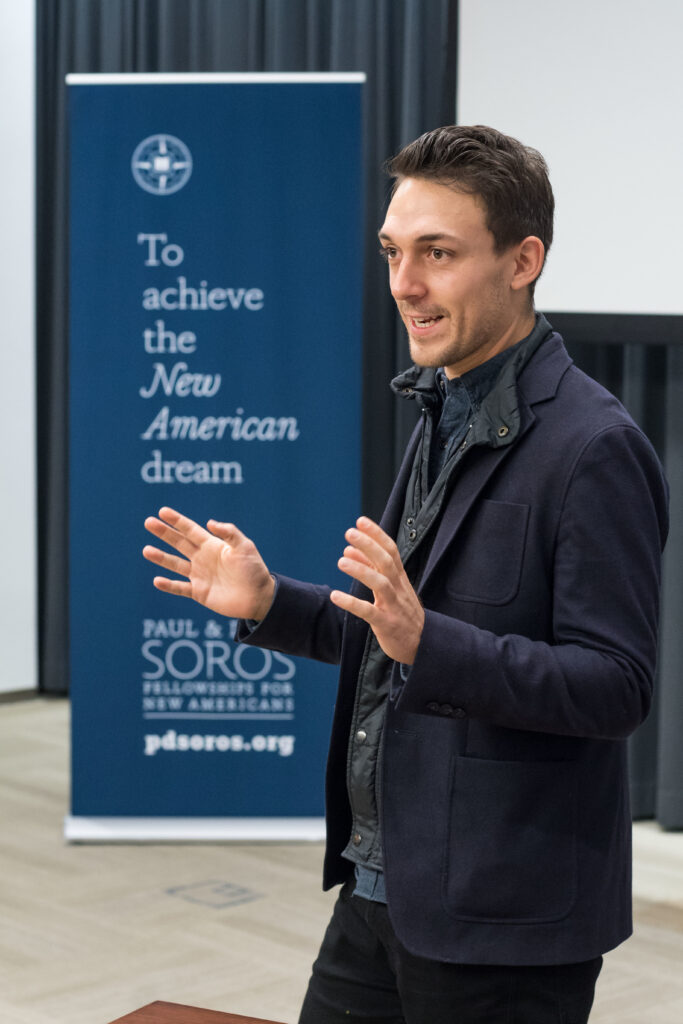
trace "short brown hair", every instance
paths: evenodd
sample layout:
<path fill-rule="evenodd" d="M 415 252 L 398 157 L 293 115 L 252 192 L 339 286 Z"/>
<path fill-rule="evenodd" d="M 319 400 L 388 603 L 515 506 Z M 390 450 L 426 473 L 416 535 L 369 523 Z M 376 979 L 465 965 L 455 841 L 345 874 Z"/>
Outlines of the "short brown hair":
<path fill-rule="evenodd" d="M 426 133 L 405 147 L 386 164 L 387 173 L 395 179 L 394 190 L 404 178 L 422 178 L 450 186 L 459 191 L 479 196 L 485 205 L 487 226 L 493 235 L 496 251 L 501 252 L 531 235 L 541 238 L 547 255 L 553 236 L 554 198 L 545 160 L 538 151 L 490 127 L 477 126 L 445 126 Z"/>

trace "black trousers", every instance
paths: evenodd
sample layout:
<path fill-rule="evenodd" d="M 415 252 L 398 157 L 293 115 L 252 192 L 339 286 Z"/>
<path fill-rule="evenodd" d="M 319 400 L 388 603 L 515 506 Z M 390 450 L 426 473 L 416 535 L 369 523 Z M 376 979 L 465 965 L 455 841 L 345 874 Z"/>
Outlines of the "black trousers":
<path fill-rule="evenodd" d="M 409 953 L 396 938 L 385 905 L 352 896 L 353 880 L 342 888 L 315 964 L 298 1024 L 433 1024 L 586 1024 L 593 1001 L 595 984 L 602 965 L 602 958 L 580 963 L 559 966 L 519 967 L 449 964 L 417 957 Z"/>

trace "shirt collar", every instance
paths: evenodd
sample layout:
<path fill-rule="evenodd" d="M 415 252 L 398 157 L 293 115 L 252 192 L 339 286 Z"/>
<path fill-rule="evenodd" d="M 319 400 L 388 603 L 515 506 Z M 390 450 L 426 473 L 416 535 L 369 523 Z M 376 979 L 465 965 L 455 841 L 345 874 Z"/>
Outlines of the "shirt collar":
<path fill-rule="evenodd" d="M 457 378 L 447 379 L 443 368 L 420 367 L 413 365 L 391 381 L 392 391 L 411 399 L 417 399 L 419 405 L 438 409 L 450 389 L 455 394 L 459 388 L 464 387 L 474 408 L 478 408 L 493 388 L 504 368 L 512 360 L 519 370 L 526 360 L 524 354 L 528 351 L 530 355 L 553 329 L 542 313 L 536 312 L 534 328 L 526 337 Z M 442 380 L 446 382 L 445 390 L 441 385 Z"/>
<path fill-rule="evenodd" d="M 441 402 L 448 396 L 456 396 L 464 390 L 473 409 L 478 409 L 483 400 L 493 387 L 501 369 L 519 346 L 524 344 L 525 339 L 493 356 L 459 377 L 448 378 L 443 368 L 439 368 L 435 374 L 434 389 Z"/>

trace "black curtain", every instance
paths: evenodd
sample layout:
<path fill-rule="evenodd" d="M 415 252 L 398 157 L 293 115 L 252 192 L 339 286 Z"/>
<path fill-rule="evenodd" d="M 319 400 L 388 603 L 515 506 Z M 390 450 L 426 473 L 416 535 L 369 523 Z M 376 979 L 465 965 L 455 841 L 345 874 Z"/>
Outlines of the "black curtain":
<path fill-rule="evenodd" d="M 364 138 L 366 169 L 366 214 L 363 394 L 363 512 L 379 516 L 393 480 L 395 465 L 412 425 L 412 411 L 394 400 L 387 383 L 408 361 L 407 350 L 386 285 L 386 274 L 377 254 L 376 228 L 381 224 L 388 184 L 380 165 L 404 143 L 431 128 L 454 121 L 457 6 L 455 0 L 79 0 L 37 0 L 37 158 L 38 424 L 40 688 L 47 692 L 68 692 L 67 380 L 68 376 L 67 311 L 67 139 L 65 74 L 72 72 L 235 71 L 366 71 Z"/>
<path fill-rule="evenodd" d="M 455 76 L 457 41 L 457 0 L 38 0 L 37 6 L 38 358 L 40 681 L 43 692 L 68 692 L 67 491 L 67 226 L 65 74 L 69 72 L 182 71 L 365 71 L 367 75 L 364 138 L 366 165 L 366 221 L 364 343 L 363 504 L 368 515 L 379 516 L 413 420 L 409 403 L 394 402 L 387 383 L 408 361 L 408 352 L 376 253 L 375 231 L 383 215 L 389 184 L 379 168 L 401 145 L 434 126 L 455 121 Z M 615 323 L 615 318 L 591 318 L 589 344 L 575 317 L 555 324 L 563 332 L 576 363 L 618 395 L 650 436 L 666 466 L 672 490 L 672 528 L 665 559 L 660 667 L 656 701 L 650 718 L 631 741 L 632 793 L 636 817 L 656 817 L 665 828 L 683 828 L 683 688 L 679 684 L 683 647 L 683 344 L 641 344 L 650 326 Z M 667 318 L 666 333 L 680 335 L 680 318 Z M 615 340 L 615 331 L 627 344 L 601 344 L 601 338 Z M 650 341 L 658 338 L 656 323 Z"/>
<path fill-rule="evenodd" d="M 680 324 L 668 317 L 606 316 L 602 336 L 609 336 L 613 342 L 601 342 L 600 317 L 550 315 L 550 319 L 563 333 L 572 358 L 579 366 L 617 395 L 649 437 L 664 464 L 671 490 L 671 527 L 664 558 L 659 664 L 651 715 L 630 740 L 631 795 L 634 819 L 655 818 L 665 829 L 683 829 L 683 688 L 680 683 L 683 660 L 683 350 Z M 648 336 L 649 341 L 616 343 L 619 334 L 623 338 Z M 596 341 L 578 341 L 573 338 L 590 336 Z M 669 343 L 658 343 L 658 337 L 668 337 Z"/>

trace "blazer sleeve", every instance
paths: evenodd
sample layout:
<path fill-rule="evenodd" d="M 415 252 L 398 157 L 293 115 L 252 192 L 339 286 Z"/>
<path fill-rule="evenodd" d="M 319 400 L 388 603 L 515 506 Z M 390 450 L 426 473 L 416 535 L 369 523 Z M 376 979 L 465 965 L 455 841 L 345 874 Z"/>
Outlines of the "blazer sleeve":
<path fill-rule="evenodd" d="M 332 588 L 302 582 L 274 573 L 276 587 L 273 602 L 266 616 L 260 623 L 250 624 L 242 620 L 238 622 L 235 638 L 237 642 L 251 644 L 291 655 L 302 656 L 336 665 L 340 661 L 342 628 L 344 613 L 328 600 Z"/>
<path fill-rule="evenodd" d="M 596 738 L 625 738 L 641 723 L 649 711 L 656 661 L 661 552 L 667 532 L 667 488 L 656 456 L 644 435 L 633 425 L 609 426 L 588 441 L 568 473 L 555 544 L 552 585 L 553 602 L 552 635 L 547 643 L 516 634 L 499 635 L 436 611 L 426 609 L 425 625 L 414 664 L 391 698 L 403 712 L 476 718 L 508 728 Z"/>

